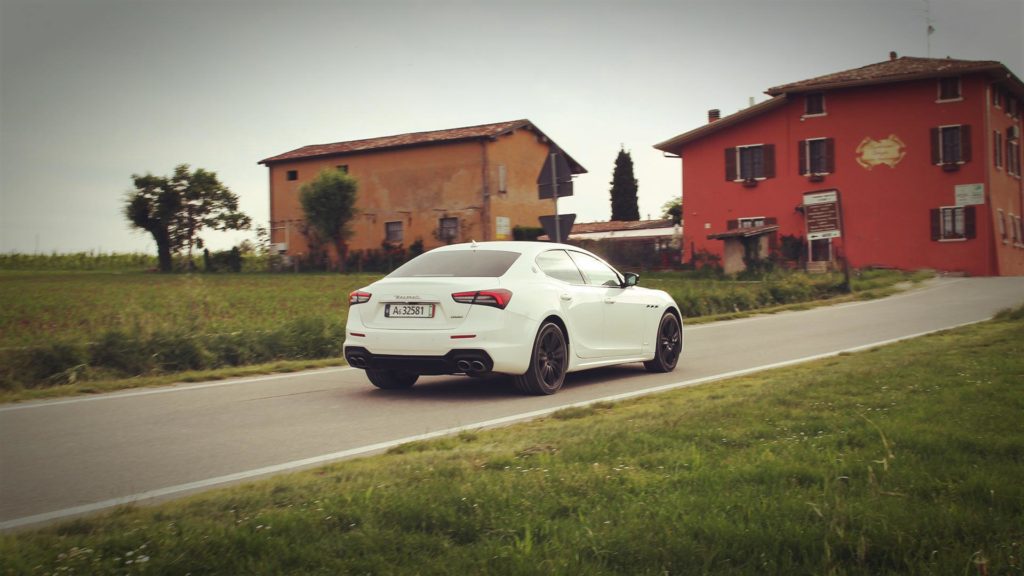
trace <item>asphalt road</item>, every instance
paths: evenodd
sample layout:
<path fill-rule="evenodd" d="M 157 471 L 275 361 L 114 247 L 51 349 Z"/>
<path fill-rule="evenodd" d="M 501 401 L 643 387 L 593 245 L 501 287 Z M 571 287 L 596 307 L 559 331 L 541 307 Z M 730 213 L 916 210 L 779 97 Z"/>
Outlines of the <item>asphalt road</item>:
<path fill-rule="evenodd" d="M 202 384 L 182 385 L 59 400 L 0 406 L 0 531 L 92 512 L 125 503 L 163 499 L 260 476 L 279 473 L 382 450 L 404 442 L 540 416 L 571 405 L 651 393 L 861 349 L 986 319 L 999 310 L 1024 302 L 1024 278 L 936 279 L 911 292 L 882 300 L 686 327 L 684 353 L 675 373 L 647 374 L 639 364 L 572 374 L 561 392 L 551 397 L 523 397 L 504 378 L 478 380 L 461 377 L 423 377 L 411 391 L 384 391 L 373 388 L 360 370 L 340 368 Z"/>

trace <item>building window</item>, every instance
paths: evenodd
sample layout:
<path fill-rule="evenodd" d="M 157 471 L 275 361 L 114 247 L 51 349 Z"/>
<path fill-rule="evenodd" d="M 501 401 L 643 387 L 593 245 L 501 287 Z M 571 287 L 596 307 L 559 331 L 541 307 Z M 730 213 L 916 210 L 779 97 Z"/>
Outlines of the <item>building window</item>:
<path fill-rule="evenodd" d="M 938 88 L 939 94 L 938 101 L 948 101 L 959 100 L 962 98 L 961 93 L 961 82 L 959 77 L 952 77 L 948 78 L 940 78 L 938 82 Z"/>
<path fill-rule="evenodd" d="M 998 209 L 998 226 L 1000 235 L 1002 240 L 1004 244 L 1008 242 L 1008 233 L 1006 225 L 1005 214 L 1002 209 Z M 1012 221 L 1012 214 L 1011 216 L 1011 223 Z"/>
<path fill-rule="evenodd" d="M 991 89 L 992 93 L 992 103 L 994 107 L 998 108 L 1002 108 L 1003 96 L 1003 92 L 1001 87 L 997 85 L 993 85 Z"/>
<path fill-rule="evenodd" d="M 737 218 L 737 228 L 753 228 L 765 225 L 766 221 L 765 217 L 750 217 L 746 218 Z"/>
<path fill-rule="evenodd" d="M 345 164 L 341 164 L 343 165 L 337 165 L 337 169 L 342 172 L 346 174 L 350 173 L 349 172 L 349 166 Z"/>
<path fill-rule="evenodd" d="M 933 241 L 965 240 L 974 238 L 976 234 L 975 223 L 975 206 L 957 206 L 955 207 L 942 207 L 931 210 L 931 237 Z"/>
<path fill-rule="evenodd" d="M 798 146 L 799 168 L 801 175 L 815 175 L 830 174 L 834 172 L 834 140 L 830 138 L 818 138 L 801 141 Z"/>
<path fill-rule="evenodd" d="M 290 181 L 294 181 L 298 179 L 298 171 L 296 170 L 288 170 L 286 176 L 287 180 Z"/>
<path fill-rule="evenodd" d="M 818 92 L 805 95 L 805 110 L 804 115 L 809 116 L 826 115 L 824 93 Z"/>
<path fill-rule="evenodd" d="M 1006 110 L 1007 114 L 1012 118 L 1016 118 L 1019 113 L 1020 102 L 1016 98 L 1009 94 L 1005 95 Z"/>
<path fill-rule="evenodd" d="M 774 158 L 774 145 L 768 144 L 764 145 L 751 145 L 725 149 L 726 181 L 746 181 L 753 182 L 760 179 L 771 178 L 775 177 Z"/>
<path fill-rule="evenodd" d="M 932 164 L 948 166 L 952 166 L 969 162 L 971 158 L 970 135 L 970 125 L 954 125 L 932 128 Z"/>
<path fill-rule="evenodd" d="M 998 131 L 993 131 L 993 156 L 994 168 L 1001 169 L 1003 165 L 1003 143 L 1002 134 Z"/>
<path fill-rule="evenodd" d="M 438 239 L 444 241 L 454 241 L 458 239 L 459 225 L 457 217 L 444 217 L 439 220 L 438 233 Z"/>
<path fill-rule="evenodd" d="M 1008 131 L 1006 138 L 1006 143 L 1005 150 L 1006 154 L 1005 163 L 1008 174 L 1019 177 L 1021 176 L 1021 156 L 1019 139 L 1014 135 L 1013 139 Z"/>
<path fill-rule="evenodd" d="M 403 242 L 403 222 L 399 221 L 385 222 L 385 242 L 394 245 L 401 245 Z"/>

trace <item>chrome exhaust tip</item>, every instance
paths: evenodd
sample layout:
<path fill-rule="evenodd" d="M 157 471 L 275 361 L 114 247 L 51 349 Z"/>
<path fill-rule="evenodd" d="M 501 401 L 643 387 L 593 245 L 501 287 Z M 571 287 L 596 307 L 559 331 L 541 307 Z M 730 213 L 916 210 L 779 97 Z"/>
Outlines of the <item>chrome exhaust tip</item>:
<path fill-rule="evenodd" d="M 486 370 L 484 363 L 478 360 L 473 360 L 470 364 L 472 371 L 477 372 L 482 372 Z"/>
<path fill-rule="evenodd" d="M 457 368 L 461 371 L 467 373 L 471 371 L 472 367 L 470 362 L 466 360 L 458 360 L 456 363 Z"/>

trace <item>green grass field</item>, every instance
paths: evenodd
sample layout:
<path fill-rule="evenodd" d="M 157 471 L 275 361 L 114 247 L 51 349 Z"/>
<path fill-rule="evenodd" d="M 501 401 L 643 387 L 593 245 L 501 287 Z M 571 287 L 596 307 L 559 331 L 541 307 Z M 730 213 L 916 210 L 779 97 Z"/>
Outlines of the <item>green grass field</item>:
<path fill-rule="evenodd" d="M 398 447 L 385 455 L 349 461 L 150 507 L 131 507 L 38 530 L 0 536 L 0 574 L 865 574 L 1024 575 L 1024 390 L 1024 310 L 1002 319 L 865 352 L 619 403 L 568 409 L 543 420 Z"/>
<path fill-rule="evenodd" d="M 228 369 L 235 375 L 238 367 L 338 358 L 343 345 L 348 293 L 379 278 L 380 274 L 155 274 L 119 268 L 135 261 L 132 257 L 76 258 L 70 256 L 27 259 L 0 271 L 0 379 L 0 401 L 28 398 L 24 391 L 63 389 L 69 392 L 133 386 L 162 375 Z M 711 318 L 744 314 L 780 305 L 790 305 L 840 297 L 841 276 L 776 273 L 754 283 L 694 278 L 677 272 L 645 275 L 641 285 L 665 290 L 675 298 L 686 318 Z M 871 270 L 854 277 L 855 298 L 883 295 L 900 281 L 917 281 L 930 275 Z M 32 266 L 111 266 L 114 270 L 23 270 Z M 85 382 L 99 383 L 95 386 L 68 387 Z"/>

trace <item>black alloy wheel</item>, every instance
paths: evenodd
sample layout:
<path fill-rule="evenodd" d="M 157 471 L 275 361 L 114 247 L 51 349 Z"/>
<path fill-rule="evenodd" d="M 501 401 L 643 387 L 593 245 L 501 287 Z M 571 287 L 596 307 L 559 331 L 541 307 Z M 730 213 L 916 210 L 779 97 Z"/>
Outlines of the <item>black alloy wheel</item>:
<path fill-rule="evenodd" d="M 676 367 L 682 348 L 682 339 L 681 326 L 677 317 L 671 312 L 665 312 L 659 324 L 655 345 L 655 358 L 644 363 L 644 367 L 651 372 L 671 372 Z"/>
<path fill-rule="evenodd" d="M 558 391 L 563 385 L 567 368 L 568 350 L 563 332 L 557 324 L 549 322 L 543 325 L 538 332 L 534 345 L 529 368 L 525 374 L 514 377 L 514 383 L 519 390 L 525 393 L 535 395 L 549 395 Z"/>

